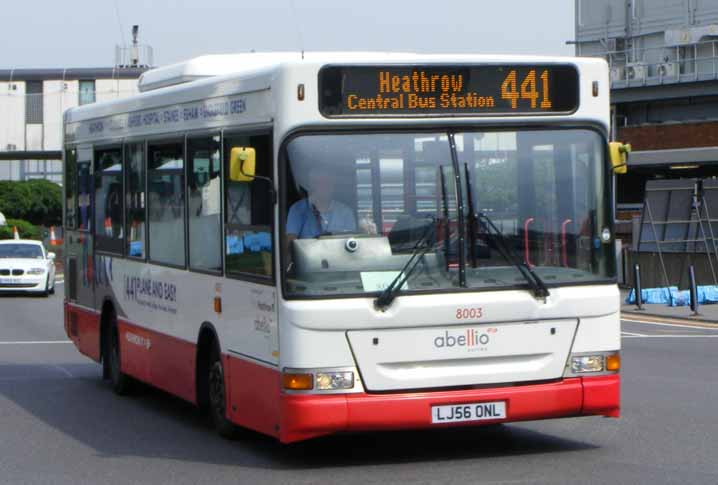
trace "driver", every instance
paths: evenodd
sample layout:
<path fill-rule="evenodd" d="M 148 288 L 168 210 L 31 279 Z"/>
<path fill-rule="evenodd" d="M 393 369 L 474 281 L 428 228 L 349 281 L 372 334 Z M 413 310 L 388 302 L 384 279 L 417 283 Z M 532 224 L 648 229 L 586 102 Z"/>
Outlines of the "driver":
<path fill-rule="evenodd" d="M 325 234 L 333 234 L 356 231 L 356 222 L 352 210 L 341 202 L 333 198 L 336 182 L 335 175 L 327 170 L 320 167 L 312 167 L 309 172 L 307 196 L 293 204 L 289 210 L 287 220 L 287 233 L 289 241 L 299 238 L 313 238 Z"/>

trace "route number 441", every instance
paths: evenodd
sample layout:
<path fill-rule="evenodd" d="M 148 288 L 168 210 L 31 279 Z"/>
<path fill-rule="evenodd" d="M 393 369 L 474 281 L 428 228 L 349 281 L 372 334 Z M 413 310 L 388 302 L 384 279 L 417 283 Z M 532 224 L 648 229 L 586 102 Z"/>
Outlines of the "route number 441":
<path fill-rule="evenodd" d="M 549 93 L 549 74 L 547 70 L 543 70 L 539 76 L 541 87 L 541 94 L 537 89 L 537 73 L 535 69 L 531 69 L 523 80 L 519 86 L 516 70 L 511 70 L 501 84 L 501 98 L 509 100 L 512 109 L 517 109 L 519 99 L 525 100 L 529 100 L 531 109 L 536 109 L 540 97 L 540 109 L 550 109 L 552 106 Z"/>

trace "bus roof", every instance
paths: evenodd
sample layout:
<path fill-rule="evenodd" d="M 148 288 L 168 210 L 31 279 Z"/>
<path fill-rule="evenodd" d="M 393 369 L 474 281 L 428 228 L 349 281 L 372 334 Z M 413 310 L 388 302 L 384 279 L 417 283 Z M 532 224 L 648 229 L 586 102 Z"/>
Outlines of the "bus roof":
<path fill-rule="evenodd" d="M 537 63 L 563 63 L 586 67 L 605 63 L 604 59 L 549 56 L 486 55 L 466 54 L 427 54 L 392 52 L 276 52 L 272 53 L 251 53 L 201 56 L 187 61 L 158 68 L 145 72 L 141 77 L 139 83 L 140 94 L 132 97 L 86 105 L 69 109 L 65 114 L 65 122 L 69 123 L 94 119 L 117 114 L 193 101 L 240 92 L 267 89 L 282 68 L 302 67 L 318 67 L 328 64 L 351 64 L 355 65 L 390 64 L 426 64 Z"/>

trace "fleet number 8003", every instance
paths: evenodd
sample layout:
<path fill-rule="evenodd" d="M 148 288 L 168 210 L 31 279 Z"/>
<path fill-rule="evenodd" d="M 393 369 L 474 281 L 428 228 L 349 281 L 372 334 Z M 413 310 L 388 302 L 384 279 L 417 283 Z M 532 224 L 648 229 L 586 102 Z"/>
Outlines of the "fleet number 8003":
<path fill-rule="evenodd" d="M 457 308 L 455 318 L 458 320 L 474 319 L 478 319 L 483 317 L 483 309 L 480 307 L 467 307 L 463 308 Z"/>

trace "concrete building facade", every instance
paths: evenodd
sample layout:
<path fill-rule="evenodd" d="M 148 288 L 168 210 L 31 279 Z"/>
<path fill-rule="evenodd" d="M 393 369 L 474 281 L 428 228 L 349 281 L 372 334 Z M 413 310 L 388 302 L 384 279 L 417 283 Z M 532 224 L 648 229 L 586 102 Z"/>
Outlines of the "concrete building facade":
<path fill-rule="evenodd" d="M 646 180 L 666 178 L 709 178 L 718 176 L 718 0 L 575 0 L 576 23 L 576 55 L 604 57 L 610 64 L 613 125 L 612 138 L 632 144 L 634 152 L 630 158 L 628 174 L 617 178 L 617 218 L 628 221 L 640 210 Z M 631 225 L 623 225 L 623 231 L 628 232 Z"/>
<path fill-rule="evenodd" d="M 126 97 L 138 93 L 137 85 L 139 77 L 147 68 L 125 67 L 110 68 L 46 69 L 0 69 L 0 180 L 22 180 L 41 177 L 60 182 L 62 177 L 61 159 L 63 114 L 66 109 L 83 104 Z"/>

